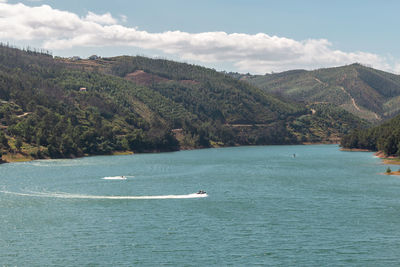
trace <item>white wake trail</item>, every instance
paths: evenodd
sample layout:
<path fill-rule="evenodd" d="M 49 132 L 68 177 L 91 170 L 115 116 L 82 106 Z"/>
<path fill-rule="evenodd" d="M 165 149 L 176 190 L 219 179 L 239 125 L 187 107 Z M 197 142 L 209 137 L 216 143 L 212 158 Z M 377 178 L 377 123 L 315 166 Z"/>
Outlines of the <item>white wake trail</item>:
<path fill-rule="evenodd" d="M 51 192 L 47 193 L 37 192 L 24 193 L 16 192 L 4 191 L 0 191 L 1 193 L 17 195 L 21 196 L 38 197 L 56 198 L 71 199 L 101 199 L 124 200 L 137 200 L 160 199 L 181 199 L 200 198 L 204 198 L 208 196 L 207 194 L 199 194 L 195 193 L 183 195 L 166 195 L 144 196 L 113 196 L 91 195 L 73 194 L 65 193 Z"/>
<path fill-rule="evenodd" d="M 101 179 L 106 180 L 125 180 L 128 178 L 125 176 L 110 176 L 108 177 L 104 177 Z"/>

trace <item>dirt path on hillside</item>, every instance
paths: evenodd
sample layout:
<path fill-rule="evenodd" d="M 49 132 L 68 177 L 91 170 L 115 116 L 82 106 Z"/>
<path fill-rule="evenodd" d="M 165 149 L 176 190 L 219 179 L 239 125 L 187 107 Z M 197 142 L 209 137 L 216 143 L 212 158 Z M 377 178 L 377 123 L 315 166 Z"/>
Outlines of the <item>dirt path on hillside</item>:
<path fill-rule="evenodd" d="M 361 112 L 361 110 L 357 104 L 356 105 L 355 99 L 350 95 L 351 94 L 347 92 L 343 86 L 338 87 L 346 94 L 349 96 L 354 106 L 357 110 Z"/>
<path fill-rule="evenodd" d="M 30 112 L 25 112 L 24 114 L 18 115 L 16 116 L 19 118 L 24 117 L 32 113 Z"/>
<path fill-rule="evenodd" d="M 325 86 L 326 86 L 328 85 L 317 78 L 314 77 L 314 80 L 321 84 Z"/>
<path fill-rule="evenodd" d="M 340 86 L 341 90 L 347 94 L 350 98 L 354 107 L 359 111 L 362 112 L 358 105 L 356 103 L 354 98 L 347 92 L 343 86 Z M 369 112 L 372 112 L 377 120 L 381 120 L 381 117 L 376 113 L 372 111 Z"/>

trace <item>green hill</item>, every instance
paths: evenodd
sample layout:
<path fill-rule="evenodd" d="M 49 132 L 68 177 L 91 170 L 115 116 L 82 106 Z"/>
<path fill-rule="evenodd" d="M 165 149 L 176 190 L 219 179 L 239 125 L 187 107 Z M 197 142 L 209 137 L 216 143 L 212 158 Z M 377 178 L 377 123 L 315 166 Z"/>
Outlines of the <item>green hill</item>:
<path fill-rule="evenodd" d="M 378 122 L 392 117 L 400 113 L 400 76 L 371 68 L 358 64 L 353 64 L 347 66 L 332 68 L 319 69 L 314 71 L 296 70 L 279 73 L 253 76 L 249 75 L 241 75 L 239 78 L 248 82 L 264 90 L 264 91 L 285 97 L 294 101 L 310 103 L 330 103 L 342 108 L 361 118 L 369 120 L 371 122 Z"/>
<path fill-rule="evenodd" d="M 111 58 L 73 59 L 55 58 L 48 54 L 34 51 L 25 51 L 0 45 L 0 148 L 4 159 L 24 158 L 71 157 L 98 154 L 108 154 L 117 151 L 149 152 L 156 151 L 168 151 L 221 145 L 292 144 L 306 142 L 334 141 L 355 126 L 359 127 L 366 126 L 365 122 L 348 113 L 326 104 L 306 105 L 274 96 L 253 86 L 208 68 L 165 60 L 123 56 Z"/>

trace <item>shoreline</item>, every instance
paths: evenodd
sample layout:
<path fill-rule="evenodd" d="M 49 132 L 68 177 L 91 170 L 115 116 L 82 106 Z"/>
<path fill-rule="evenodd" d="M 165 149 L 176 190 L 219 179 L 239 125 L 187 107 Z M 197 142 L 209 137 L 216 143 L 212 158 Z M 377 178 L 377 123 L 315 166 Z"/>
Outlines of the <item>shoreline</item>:
<path fill-rule="evenodd" d="M 382 160 L 383 164 L 390 165 L 400 165 L 400 158 L 398 157 L 390 156 L 392 157 L 388 157 L 381 151 L 377 151 L 379 152 L 375 152 L 374 155 Z"/>
<path fill-rule="evenodd" d="M 351 148 L 340 148 L 340 151 L 351 152 L 374 152 L 374 151 L 367 149 Z"/>
<path fill-rule="evenodd" d="M 8 153 L 4 158 L 4 154 L 0 159 L 0 165 L 3 164 L 9 163 L 28 162 L 38 160 L 44 160 L 65 159 L 71 159 L 88 157 L 93 156 L 105 156 L 109 155 L 110 156 L 127 155 L 131 155 L 136 154 L 132 151 L 113 151 L 112 153 L 108 154 L 99 154 L 101 155 L 96 154 L 90 155 L 86 154 L 82 156 L 77 156 L 66 158 L 33 158 L 29 156 L 20 153 L 16 154 L 12 154 L 10 157 Z"/>
<path fill-rule="evenodd" d="M 376 157 L 382 160 L 382 163 L 388 165 L 400 165 L 400 157 L 396 157 L 392 156 L 388 157 L 381 151 L 374 151 L 367 149 L 349 148 L 340 148 L 340 151 L 349 152 L 373 152 L 375 157 Z M 400 174 L 400 173 L 398 174 L 399 176 Z"/>
<path fill-rule="evenodd" d="M 385 172 L 384 175 L 399 175 L 400 177 L 400 171 L 393 171 L 389 173 Z"/>
<path fill-rule="evenodd" d="M 109 154 L 104 154 L 96 155 L 98 154 L 89 155 L 85 155 L 77 157 L 65 158 L 33 158 L 29 156 L 25 156 L 22 154 L 13 154 L 10 156 L 0 158 L 0 165 L 7 163 L 30 162 L 30 161 L 41 160 L 64 159 L 68 159 L 88 157 L 93 156 L 109 156 L 126 155 L 141 154 L 152 153 L 173 152 L 177 151 L 148 151 L 142 153 L 130 151 L 114 151 Z M 400 157 L 386 157 L 382 151 L 373 151 L 368 149 L 348 148 L 341 148 L 338 150 L 345 152 L 374 152 L 374 156 L 380 158 L 383 164 L 390 165 L 400 165 Z M 339 143 L 319 142 L 314 143 L 310 142 L 304 142 L 299 144 L 290 144 L 293 145 L 312 145 L 333 144 L 337 144 Z M 184 147 L 184 148 L 177 150 L 178 151 L 195 150 L 204 148 L 192 148 Z M 399 171 L 394 171 L 390 173 L 383 173 L 386 175 L 400 175 L 400 168 Z M 225 147 L 217 145 L 216 146 L 212 146 L 209 148 L 218 148 Z M 225 146 L 228 147 L 236 147 L 237 145 L 233 146 Z"/>
<path fill-rule="evenodd" d="M 70 159 L 87 157 L 96 156 L 104 156 L 127 155 L 140 154 L 155 153 L 172 152 L 192 150 L 203 149 L 205 148 L 194 148 L 184 147 L 178 150 L 168 151 L 153 151 L 149 152 L 149 151 L 144 152 L 122 151 L 114 151 L 109 154 L 96 154 L 90 155 L 86 154 L 82 156 L 78 156 L 67 158 L 33 158 L 29 156 L 26 156 L 20 153 L 18 154 L 12 154 L 12 156 L 8 156 L 0 158 L 0 166 L 3 164 L 9 163 L 28 162 L 38 160 L 42 160 L 65 159 Z M 279 144 L 282 145 L 321 145 L 325 144 L 332 145 L 339 143 L 321 142 L 314 142 L 316 143 L 309 142 L 304 143 L 294 144 Z M 208 148 L 238 147 L 242 146 L 241 145 L 227 146 L 214 145 Z M 272 145 L 253 145 L 256 146 L 276 146 L 271 144 Z M 250 146 L 248 145 L 242 145 L 243 146 Z"/>

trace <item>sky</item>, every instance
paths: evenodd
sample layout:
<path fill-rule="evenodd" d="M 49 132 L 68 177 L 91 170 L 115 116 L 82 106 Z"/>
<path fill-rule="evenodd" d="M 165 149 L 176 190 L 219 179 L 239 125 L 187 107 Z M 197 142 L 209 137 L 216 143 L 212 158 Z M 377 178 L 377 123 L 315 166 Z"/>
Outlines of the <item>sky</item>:
<path fill-rule="evenodd" d="M 340 66 L 357 62 L 372 67 L 400 74 L 400 19 L 398 15 L 400 8 L 400 1 L 394 0 L 353 0 L 349 1 L 297 0 L 204 0 L 200 1 L 184 0 L 115 0 L 111 1 L 91 0 L 0 0 L 0 42 L 12 44 L 19 47 L 31 47 L 48 49 L 56 56 L 68 57 L 77 56 L 84 58 L 94 54 L 104 57 L 123 55 L 142 55 L 155 58 L 163 58 L 201 65 L 219 70 L 258 74 L 284 71 L 294 69 L 313 69 Z"/>

